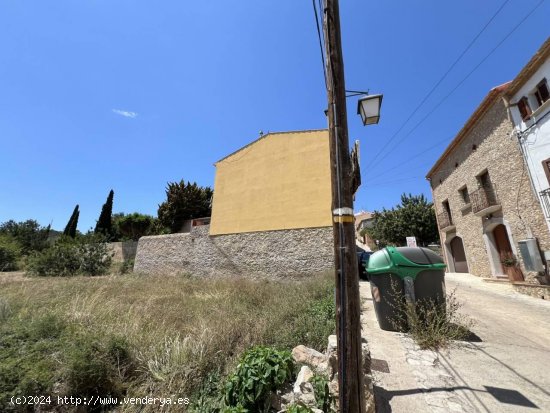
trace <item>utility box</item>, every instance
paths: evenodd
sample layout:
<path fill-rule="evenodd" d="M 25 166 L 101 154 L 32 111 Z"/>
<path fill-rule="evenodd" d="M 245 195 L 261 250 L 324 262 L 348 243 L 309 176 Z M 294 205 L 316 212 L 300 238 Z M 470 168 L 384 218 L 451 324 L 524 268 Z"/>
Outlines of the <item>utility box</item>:
<path fill-rule="evenodd" d="M 541 254 L 539 250 L 537 241 L 534 237 L 529 239 L 518 241 L 520 251 L 525 267 L 527 271 L 544 272 L 545 268 L 542 261 Z"/>

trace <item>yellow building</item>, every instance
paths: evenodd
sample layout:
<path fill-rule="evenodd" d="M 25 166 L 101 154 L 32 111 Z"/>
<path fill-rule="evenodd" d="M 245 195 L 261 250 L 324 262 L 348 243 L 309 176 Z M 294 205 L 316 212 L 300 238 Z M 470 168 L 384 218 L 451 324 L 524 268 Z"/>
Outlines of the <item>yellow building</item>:
<path fill-rule="evenodd" d="M 327 130 L 308 130 L 301 131 L 269 133 L 217 162 L 210 230 L 210 235 L 216 235 L 307 228 L 331 227 L 331 193 L 329 135 Z"/>

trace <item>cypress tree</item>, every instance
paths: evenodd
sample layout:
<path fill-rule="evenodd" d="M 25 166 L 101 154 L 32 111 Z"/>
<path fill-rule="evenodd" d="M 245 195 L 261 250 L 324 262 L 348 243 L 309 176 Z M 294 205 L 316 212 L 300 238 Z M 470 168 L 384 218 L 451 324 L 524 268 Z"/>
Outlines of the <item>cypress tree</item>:
<path fill-rule="evenodd" d="M 77 204 L 63 232 L 63 234 L 69 236 L 73 238 L 75 238 L 79 216 L 79 205 Z"/>
<path fill-rule="evenodd" d="M 109 237 L 112 235 L 112 213 L 114 192 L 115 191 L 111 190 L 107 198 L 106 203 L 102 207 L 101 213 L 97 222 L 94 232 L 97 233 L 103 234 Z"/>

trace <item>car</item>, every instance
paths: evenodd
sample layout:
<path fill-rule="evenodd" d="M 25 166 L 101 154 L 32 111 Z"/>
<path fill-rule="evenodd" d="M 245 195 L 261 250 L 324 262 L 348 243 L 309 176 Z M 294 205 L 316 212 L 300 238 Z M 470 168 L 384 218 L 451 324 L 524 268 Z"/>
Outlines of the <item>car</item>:
<path fill-rule="evenodd" d="M 367 268 L 369 259 L 373 252 L 371 251 L 366 251 L 358 247 L 357 247 L 356 251 L 358 262 L 359 278 L 363 280 L 368 280 L 368 275 L 366 269 Z"/>

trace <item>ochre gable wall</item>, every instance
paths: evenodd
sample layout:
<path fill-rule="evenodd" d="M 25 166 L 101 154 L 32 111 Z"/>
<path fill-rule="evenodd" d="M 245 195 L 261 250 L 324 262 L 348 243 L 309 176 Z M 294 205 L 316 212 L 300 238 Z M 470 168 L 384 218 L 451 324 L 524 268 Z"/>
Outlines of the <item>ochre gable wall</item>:
<path fill-rule="evenodd" d="M 327 130 L 291 132 L 269 134 L 247 146 L 217 163 L 210 234 L 215 235 L 276 230 L 323 227 L 331 226 L 331 193 L 329 139 Z"/>

